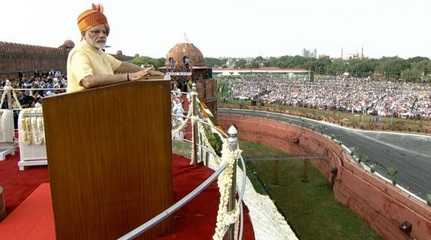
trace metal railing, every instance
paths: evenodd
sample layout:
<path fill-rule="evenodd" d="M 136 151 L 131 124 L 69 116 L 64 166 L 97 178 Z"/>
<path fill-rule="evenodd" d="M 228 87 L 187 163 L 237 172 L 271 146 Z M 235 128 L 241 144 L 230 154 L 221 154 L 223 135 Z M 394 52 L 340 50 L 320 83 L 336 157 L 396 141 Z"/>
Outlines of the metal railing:
<path fill-rule="evenodd" d="M 226 164 L 223 164 L 209 177 L 202 183 L 191 192 L 184 197 L 173 205 L 156 216 L 128 233 L 119 238 L 119 240 L 127 240 L 134 239 L 138 237 L 167 218 L 188 203 L 192 200 L 203 191 L 208 188 L 210 184 L 214 182 L 217 178 L 226 168 Z"/>
<path fill-rule="evenodd" d="M 212 156 L 213 160 L 218 166 L 214 173 L 198 186 L 185 196 L 170 207 L 151 219 L 119 238 L 120 240 L 133 239 L 138 237 L 164 220 L 183 207 L 207 188 L 229 168 L 233 171 L 229 192 L 227 206 L 227 212 L 232 213 L 238 211 L 239 215 L 235 217 L 235 222 L 239 221 L 239 229 L 235 229 L 235 223 L 230 224 L 223 238 L 231 240 L 238 239 L 242 239 L 243 231 L 243 216 L 242 201 L 245 189 L 246 177 L 246 169 L 244 161 L 240 155 L 234 155 L 239 152 L 238 145 L 237 130 L 233 125 L 229 128 L 228 133 L 223 132 L 220 128 L 216 127 L 208 115 L 212 113 L 199 101 L 197 95 L 196 84 L 193 84 L 191 92 L 186 93 L 175 91 L 171 93 L 173 98 L 180 97 L 184 99 L 186 95 L 190 102 L 187 115 L 175 113 L 172 114 L 173 118 L 184 119 L 180 124 L 181 129 L 175 129 L 172 131 L 183 131 L 189 121 L 192 131 L 192 140 L 182 139 L 186 142 L 190 142 L 192 146 L 191 157 L 191 164 L 196 164 L 200 162 L 208 162 L 208 155 Z M 64 91 L 64 88 L 15 88 L 8 87 L 3 90 L 2 96 L 10 93 L 8 99 L 2 99 L 9 101 L 8 106 L 11 106 L 11 97 L 14 97 L 17 102 L 16 91 L 54 91 L 54 94 L 60 91 Z M 214 148 L 209 141 L 204 130 L 202 131 L 204 125 L 212 132 L 210 133 L 218 135 L 223 144 L 222 156 L 218 156 Z M 237 166 L 238 160 L 241 164 L 242 170 L 242 183 L 238 191 L 236 179 Z M 11 110 L 20 111 L 22 108 L 19 104 L 19 107 Z M 233 159 L 225 159 L 227 155 L 233 156 Z M 214 236 L 214 240 L 222 238 Z M 238 201 L 235 200 L 238 193 Z"/>
<path fill-rule="evenodd" d="M 187 121 L 190 121 L 192 133 L 191 134 L 192 138 L 190 142 L 192 146 L 191 159 L 191 164 L 196 164 L 199 162 L 206 162 L 202 160 L 208 151 L 214 159 L 218 158 L 213 147 L 202 139 L 206 133 L 201 131 L 199 127 L 200 124 L 210 127 L 213 132 L 223 139 L 224 148 L 232 153 L 238 150 L 238 146 L 237 129 L 233 126 L 230 127 L 227 134 L 216 128 L 210 119 L 205 116 L 209 110 L 202 108 L 197 97 L 196 85 L 193 84 L 191 93 L 184 93 L 176 91 L 171 92 L 174 96 L 179 97 L 182 95 L 187 95 L 190 102 L 187 116 L 182 113 L 171 113 L 174 118 L 182 118 L 184 121 L 179 124 L 180 128 L 185 128 Z M 121 240 L 135 239 L 173 214 L 201 193 L 225 171 L 229 164 L 226 162 L 221 161 L 216 171 L 195 189 L 170 207 L 151 219 L 119 238 Z M 225 234 L 224 238 L 229 240 L 238 239 L 242 239 L 243 231 L 243 216 L 242 201 L 245 189 L 246 177 L 246 170 L 244 161 L 240 155 L 239 159 L 241 163 L 243 171 L 242 184 L 239 193 L 236 187 L 236 179 L 237 159 L 234 159 L 232 181 L 229 192 L 228 211 L 233 211 L 239 207 L 239 216 L 238 220 L 240 221 L 238 235 L 235 235 L 235 224 L 231 224 Z M 238 203 L 235 201 L 238 192 Z M 172 131 L 178 132 L 178 128 Z M 183 104 L 181 102 L 176 104 Z"/>

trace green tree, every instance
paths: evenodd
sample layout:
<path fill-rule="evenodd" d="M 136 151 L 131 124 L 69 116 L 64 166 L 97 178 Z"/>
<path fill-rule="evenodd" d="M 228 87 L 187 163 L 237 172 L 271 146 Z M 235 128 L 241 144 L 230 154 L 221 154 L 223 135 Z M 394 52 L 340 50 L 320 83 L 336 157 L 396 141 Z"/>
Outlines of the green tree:
<path fill-rule="evenodd" d="M 347 71 L 347 65 L 345 61 L 341 59 L 336 59 L 331 62 L 331 64 L 327 67 L 327 71 L 326 74 L 334 75 L 338 75 L 342 74 Z"/>
<path fill-rule="evenodd" d="M 226 64 L 227 59 L 223 58 L 218 58 L 206 57 L 205 60 L 206 65 L 210 67 L 221 67 Z"/>
<path fill-rule="evenodd" d="M 229 80 L 220 80 L 217 85 L 218 89 L 218 98 L 224 102 L 231 99 L 232 97 L 232 86 Z"/>
<path fill-rule="evenodd" d="M 396 185 L 396 177 L 398 173 L 397 169 L 393 167 L 389 167 L 387 170 L 387 172 L 389 176 L 392 181 L 392 184 L 395 185 Z"/>
<path fill-rule="evenodd" d="M 407 61 L 411 64 L 417 63 L 425 61 L 429 61 L 430 59 L 426 57 L 416 56 L 418 57 L 415 57 L 407 59 Z"/>
<path fill-rule="evenodd" d="M 266 62 L 266 60 L 261 56 L 259 56 L 255 58 L 251 61 L 250 66 L 251 67 L 255 68 L 264 67 Z"/>
<path fill-rule="evenodd" d="M 353 76 L 358 77 L 366 77 L 370 76 L 374 73 L 376 66 L 375 62 L 373 60 L 365 59 L 351 59 L 353 60 L 349 60 L 348 68 L 348 72 L 350 72 Z"/>
<path fill-rule="evenodd" d="M 411 67 L 411 68 L 415 68 L 421 71 L 422 75 L 425 77 L 426 77 L 431 74 L 431 61 L 429 60 L 423 60 L 412 64 Z"/>
<path fill-rule="evenodd" d="M 405 80 L 406 81 L 416 81 L 414 82 L 420 81 L 423 74 L 423 71 L 422 71 L 417 68 L 410 68 L 412 69 L 407 69 L 403 71 L 402 71 L 401 75 L 401 79 Z"/>
<path fill-rule="evenodd" d="M 333 63 L 332 62 L 329 57 L 321 57 L 323 58 L 313 59 L 311 62 L 311 66 L 312 64 L 311 70 L 319 74 L 327 74 L 329 66 Z"/>
<path fill-rule="evenodd" d="M 242 58 L 240 59 L 238 59 L 235 63 L 235 67 L 240 68 L 246 68 L 247 66 L 247 60 L 246 60 Z"/>
<path fill-rule="evenodd" d="M 386 79 L 393 79 L 398 80 L 401 76 L 401 72 L 409 68 L 410 66 L 409 62 L 408 61 L 398 57 L 384 57 L 379 60 L 379 64 L 377 66 L 377 70 L 384 75 Z"/>
<path fill-rule="evenodd" d="M 427 194 L 426 197 L 427 199 L 426 200 L 428 205 L 431 206 L 431 194 Z"/>
<path fill-rule="evenodd" d="M 151 65 L 155 67 L 156 68 L 163 67 L 165 64 L 165 59 L 163 58 L 153 58 L 145 56 L 139 56 L 137 53 L 134 58 L 130 61 L 133 63 L 139 66 L 144 65 Z"/>

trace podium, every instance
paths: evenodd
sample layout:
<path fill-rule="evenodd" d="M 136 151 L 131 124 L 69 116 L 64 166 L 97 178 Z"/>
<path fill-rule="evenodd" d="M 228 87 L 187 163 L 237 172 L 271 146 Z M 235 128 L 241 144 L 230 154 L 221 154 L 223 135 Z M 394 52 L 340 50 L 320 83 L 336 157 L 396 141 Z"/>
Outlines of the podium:
<path fill-rule="evenodd" d="M 173 203 L 171 168 L 171 106 L 169 81 L 157 80 L 135 81 L 49 97 L 43 100 L 43 107 L 47 154 L 56 232 L 56 239 L 66 240 L 71 239 L 115 239 L 132 230 L 166 209 Z M 143 235 L 140 239 L 152 239 L 170 230 L 170 218 Z"/>

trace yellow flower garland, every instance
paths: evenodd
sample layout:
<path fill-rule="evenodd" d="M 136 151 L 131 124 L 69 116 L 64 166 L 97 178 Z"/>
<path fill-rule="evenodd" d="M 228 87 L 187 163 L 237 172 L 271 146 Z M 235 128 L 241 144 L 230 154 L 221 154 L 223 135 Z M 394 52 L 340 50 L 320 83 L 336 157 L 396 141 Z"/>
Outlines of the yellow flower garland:
<path fill-rule="evenodd" d="M 21 128 L 19 133 L 21 137 L 21 141 L 25 144 L 29 145 L 32 144 L 37 144 L 39 145 L 44 143 L 44 126 L 42 117 L 36 115 L 42 114 L 42 108 L 31 108 L 22 110 L 22 115 L 20 124 Z M 28 116 L 25 115 L 28 114 Z"/>

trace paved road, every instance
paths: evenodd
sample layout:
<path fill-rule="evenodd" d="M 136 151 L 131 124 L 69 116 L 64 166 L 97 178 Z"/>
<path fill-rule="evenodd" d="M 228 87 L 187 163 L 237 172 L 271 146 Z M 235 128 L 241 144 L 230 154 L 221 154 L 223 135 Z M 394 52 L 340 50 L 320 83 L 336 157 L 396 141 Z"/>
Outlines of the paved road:
<path fill-rule="evenodd" d="M 218 109 L 218 113 L 230 113 L 264 117 L 271 119 L 288 122 L 310 128 L 318 128 L 326 134 L 334 136 L 342 141 L 344 145 L 350 148 L 354 147 L 360 152 L 366 155 L 371 162 L 375 162 L 377 171 L 381 174 L 388 177 L 387 168 L 392 167 L 398 170 L 397 179 L 397 183 L 426 200 L 426 194 L 431 194 L 431 136 L 425 136 L 409 134 L 369 131 L 365 131 L 347 128 L 333 124 L 321 122 L 289 115 L 276 113 L 238 109 Z"/>

